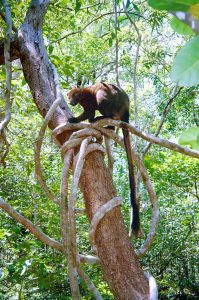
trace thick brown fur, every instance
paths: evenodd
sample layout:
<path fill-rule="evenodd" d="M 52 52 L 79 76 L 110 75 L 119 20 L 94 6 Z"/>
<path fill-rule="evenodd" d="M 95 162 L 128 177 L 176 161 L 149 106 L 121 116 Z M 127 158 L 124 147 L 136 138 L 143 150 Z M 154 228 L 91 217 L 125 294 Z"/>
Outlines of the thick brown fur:
<path fill-rule="evenodd" d="M 83 113 L 77 117 L 71 117 L 68 121 L 72 123 L 75 123 L 83 121 L 87 119 L 91 122 L 101 118 L 108 117 L 115 119 L 118 119 L 127 123 L 129 123 L 129 98 L 125 91 L 113 84 L 105 83 L 97 83 L 97 84 L 90 86 L 86 88 L 74 88 L 69 92 L 67 94 L 70 104 L 74 106 L 79 103 L 84 109 Z M 128 129 L 124 127 L 122 129 L 124 137 L 124 142 L 127 155 L 129 172 L 130 193 L 131 203 L 133 210 L 133 221 L 131 225 L 133 233 L 137 238 L 140 232 L 139 209 L 136 200 L 134 168 L 133 162 L 131 154 L 131 148 L 130 135 Z M 103 116 L 95 118 L 95 111 L 98 110 Z"/>

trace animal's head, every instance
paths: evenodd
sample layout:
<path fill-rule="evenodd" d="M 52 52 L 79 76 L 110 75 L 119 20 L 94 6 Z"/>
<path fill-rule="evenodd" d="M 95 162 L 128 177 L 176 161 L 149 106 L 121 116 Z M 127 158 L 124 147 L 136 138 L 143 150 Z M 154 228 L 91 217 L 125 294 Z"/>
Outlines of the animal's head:
<path fill-rule="evenodd" d="M 68 100 L 69 98 L 69 103 L 73 106 L 77 105 L 77 104 L 79 101 L 81 97 L 81 89 L 79 88 L 74 88 L 70 90 L 67 94 Z"/>

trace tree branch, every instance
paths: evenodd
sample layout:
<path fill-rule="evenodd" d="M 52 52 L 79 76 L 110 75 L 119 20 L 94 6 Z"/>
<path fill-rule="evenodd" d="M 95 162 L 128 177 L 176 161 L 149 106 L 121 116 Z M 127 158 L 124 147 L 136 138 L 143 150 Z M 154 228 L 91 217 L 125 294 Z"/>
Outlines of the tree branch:
<path fill-rule="evenodd" d="M 6 156 L 8 155 L 9 151 L 10 145 L 4 132 L 3 131 L 0 137 L 0 145 L 2 145 L 3 151 L 1 151 L 0 160 L 0 165 L 2 164 L 5 168 L 6 166 Z"/>
<path fill-rule="evenodd" d="M 18 38 L 17 34 L 13 35 L 12 35 L 10 39 L 10 62 L 19 58 L 20 58 L 20 52 L 19 47 Z M 4 56 L 4 42 L 5 42 L 3 38 L 1 41 L 0 39 L 0 65 L 3 65 L 5 63 Z"/>
<path fill-rule="evenodd" d="M 6 77 L 6 86 L 4 94 L 5 106 L 4 105 L 5 116 L 3 120 L 0 124 L 0 135 L 1 135 L 4 129 L 5 129 L 9 122 L 11 117 L 11 111 L 10 113 L 11 106 L 11 102 L 10 97 L 11 89 L 12 69 L 12 65 L 10 61 L 10 40 L 12 28 L 12 21 L 10 9 L 7 0 L 3 0 L 4 9 L 5 9 L 6 28 L 6 32 L 4 46 L 4 57 L 5 61 Z"/>
<path fill-rule="evenodd" d="M 14 219 L 19 223 L 23 225 L 25 228 L 29 229 L 31 233 L 45 244 L 53 248 L 59 250 L 57 251 L 63 252 L 63 245 L 46 235 L 41 229 L 36 226 L 29 220 L 24 217 L 19 213 L 14 210 L 9 204 L 0 197 L 0 207 L 5 211 Z"/>
<path fill-rule="evenodd" d="M 186 147 L 181 146 L 175 143 L 168 141 L 168 140 L 156 137 L 150 134 L 146 134 L 146 133 L 138 129 L 134 126 L 121 121 L 114 120 L 110 119 L 103 119 L 96 122 L 94 123 L 101 126 L 113 126 L 125 128 L 131 132 L 132 133 L 143 139 L 155 144 L 156 144 L 169 149 L 183 154 L 191 157 L 198 158 L 199 158 L 199 151 L 193 150 Z M 89 125 L 92 126 L 92 125 L 93 124 Z"/>

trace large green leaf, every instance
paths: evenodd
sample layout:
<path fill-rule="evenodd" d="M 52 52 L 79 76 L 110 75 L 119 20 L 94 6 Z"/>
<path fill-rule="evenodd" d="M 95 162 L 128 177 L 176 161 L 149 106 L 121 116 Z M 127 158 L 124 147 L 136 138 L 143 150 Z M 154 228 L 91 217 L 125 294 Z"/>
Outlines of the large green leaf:
<path fill-rule="evenodd" d="M 192 149 L 199 150 L 199 127 L 193 127 L 188 129 L 181 134 L 179 138 L 179 144 L 184 145 L 190 145 Z"/>
<path fill-rule="evenodd" d="M 199 37 L 195 37 L 184 46 L 177 54 L 174 60 L 173 67 L 172 65 L 171 77 L 174 82 L 178 82 L 179 85 L 184 86 L 190 86 L 197 85 L 199 82 Z"/>
<path fill-rule="evenodd" d="M 185 35 L 192 35 L 196 34 L 194 32 L 189 25 L 186 24 L 175 17 L 174 16 L 171 20 L 170 24 L 173 30 L 180 34 Z"/>
<path fill-rule="evenodd" d="M 163 0 L 148 0 L 148 4 L 152 7 L 158 10 L 176 11 L 188 11 L 189 7 L 192 5 L 199 3 L 199 0 Z"/>

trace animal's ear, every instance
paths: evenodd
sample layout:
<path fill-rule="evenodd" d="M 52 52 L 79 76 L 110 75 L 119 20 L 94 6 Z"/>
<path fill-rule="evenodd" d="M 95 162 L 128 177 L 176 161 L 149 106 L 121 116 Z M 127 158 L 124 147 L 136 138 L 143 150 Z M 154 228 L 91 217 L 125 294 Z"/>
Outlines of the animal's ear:
<path fill-rule="evenodd" d="M 69 90 L 66 95 L 69 96 L 71 93 L 72 92 L 77 88 L 75 87 L 70 87 Z"/>

